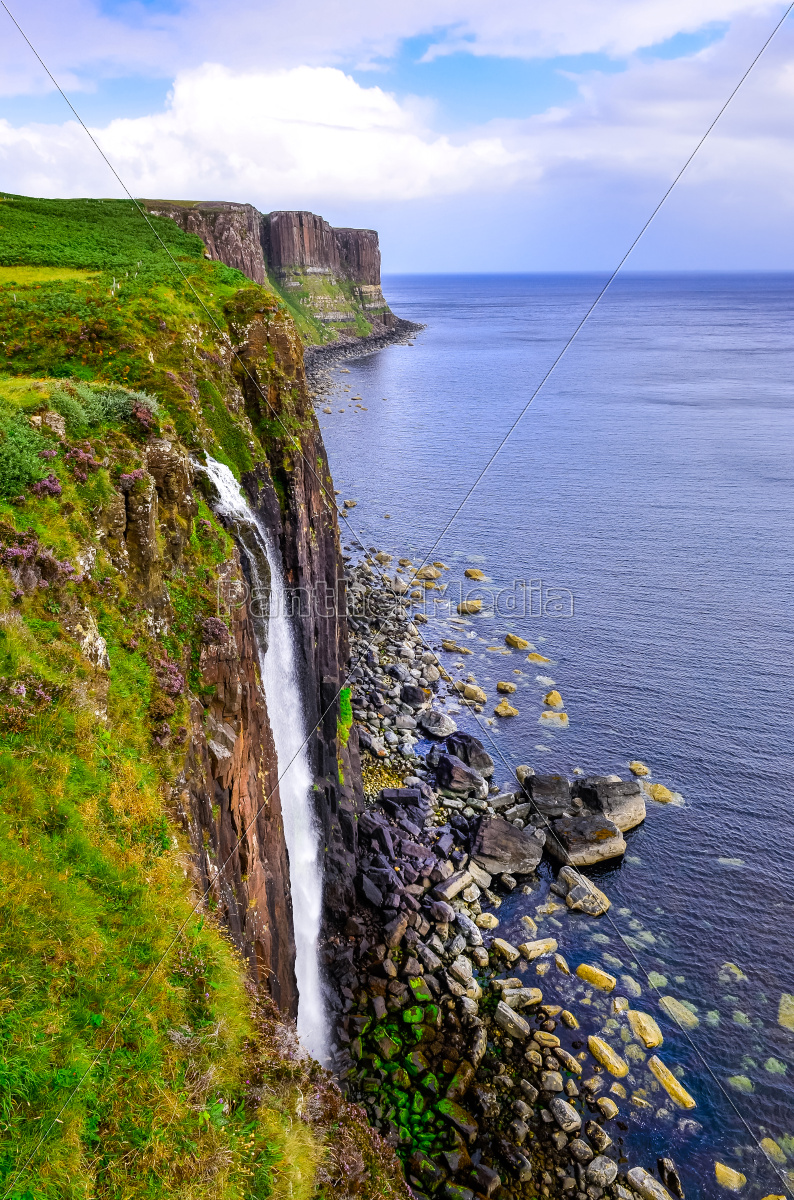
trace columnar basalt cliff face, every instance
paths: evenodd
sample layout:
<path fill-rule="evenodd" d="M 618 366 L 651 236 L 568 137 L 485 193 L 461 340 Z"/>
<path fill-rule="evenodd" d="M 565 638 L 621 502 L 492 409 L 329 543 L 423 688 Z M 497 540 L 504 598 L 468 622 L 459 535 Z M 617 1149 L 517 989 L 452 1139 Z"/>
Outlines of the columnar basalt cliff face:
<path fill-rule="evenodd" d="M 390 310 L 381 291 L 379 238 L 375 230 L 333 227 L 320 216 L 306 211 L 277 211 L 264 215 L 249 205 L 221 202 L 181 202 L 149 200 L 143 202 L 152 214 L 169 217 L 188 232 L 196 234 L 204 243 L 207 256 L 239 269 L 252 280 L 262 283 L 267 277 L 291 307 L 305 342 L 351 344 L 363 339 L 377 339 L 412 329 L 408 322 L 402 322 Z"/>

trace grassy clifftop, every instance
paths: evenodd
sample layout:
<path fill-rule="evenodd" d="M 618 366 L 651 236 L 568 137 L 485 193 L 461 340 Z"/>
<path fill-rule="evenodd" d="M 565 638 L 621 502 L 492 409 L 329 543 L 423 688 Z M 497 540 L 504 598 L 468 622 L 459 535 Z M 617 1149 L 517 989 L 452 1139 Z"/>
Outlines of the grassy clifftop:
<path fill-rule="evenodd" d="M 197 667 L 206 621 L 215 614 L 219 577 L 235 568 L 234 547 L 198 493 L 169 502 L 166 480 L 143 563 L 123 546 L 117 515 L 128 523 L 145 509 L 150 447 L 167 442 L 183 457 L 206 448 L 238 473 L 280 452 L 285 432 L 266 405 L 246 405 L 231 345 L 242 345 L 252 320 L 265 332 L 256 367 L 283 425 L 298 432 L 309 418 L 296 374 L 301 349 L 291 322 L 274 293 L 203 257 L 203 245 L 166 219 L 153 222 L 200 297 L 201 305 L 131 204 L 107 201 L 38 201 L 6 196 L 0 200 L 0 741 L 0 1187 L 13 1200 L 65 1197 L 308 1197 L 316 1193 L 396 1196 L 402 1187 L 392 1161 L 316 1065 L 301 1055 L 289 1030 L 247 981 L 245 968 L 210 905 L 194 904 L 189 841 L 171 795 L 201 680 Z"/>

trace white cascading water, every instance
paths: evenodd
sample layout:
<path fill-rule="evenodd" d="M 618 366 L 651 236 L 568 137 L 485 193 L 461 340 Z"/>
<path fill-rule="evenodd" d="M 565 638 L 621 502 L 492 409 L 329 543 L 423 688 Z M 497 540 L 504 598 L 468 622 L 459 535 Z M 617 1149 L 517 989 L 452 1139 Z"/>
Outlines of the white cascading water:
<path fill-rule="evenodd" d="M 296 952 L 296 973 L 299 996 L 297 1028 L 303 1045 L 321 1064 L 328 1060 L 327 1032 L 328 1028 L 318 961 L 318 942 L 322 903 L 322 867 L 319 858 L 319 837 L 312 804 L 313 780 L 306 747 L 307 730 L 298 675 L 293 631 L 288 612 L 280 557 L 270 537 L 240 491 L 240 487 L 229 468 L 206 455 L 206 470 L 218 494 L 217 512 L 233 521 L 244 550 L 249 539 L 254 538 L 260 553 L 264 553 L 270 571 L 266 650 L 258 639 L 261 678 L 276 749 L 285 838 L 288 851 Z M 268 589 L 265 581 L 258 578 L 256 555 L 248 554 L 255 592 L 262 596 Z"/>

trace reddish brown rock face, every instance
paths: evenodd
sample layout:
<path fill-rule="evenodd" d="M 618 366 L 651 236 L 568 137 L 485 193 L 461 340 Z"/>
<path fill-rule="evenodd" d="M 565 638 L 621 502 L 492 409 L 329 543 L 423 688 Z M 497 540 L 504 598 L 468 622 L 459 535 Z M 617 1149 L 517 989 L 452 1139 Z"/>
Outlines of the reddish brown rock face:
<path fill-rule="evenodd" d="M 247 961 L 253 977 L 267 988 L 281 1011 L 293 1017 L 297 1014 L 297 990 L 294 971 L 295 954 L 287 854 L 284 840 L 276 754 L 266 708 L 256 680 L 257 651 L 247 605 L 243 602 L 233 613 L 231 634 L 203 645 L 200 662 L 202 690 L 207 708 L 197 699 L 192 705 L 190 746 L 178 788 L 180 803 L 196 850 L 197 882 L 202 891 L 208 888 L 215 907 Z M 226 565 L 226 591 L 238 589 L 240 602 L 246 596 L 238 559 Z"/>
<path fill-rule="evenodd" d="M 334 274 L 360 284 L 380 286 L 380 254 L 377 231 L 371 230 L 332 227 L 321 217 L 309 212 L 299 211 L 278 211 L 270 214 L 263 219 L 264 238 L 268 263 L 272 269 L 280 271 L 298 267 L 329 271 Z"/>

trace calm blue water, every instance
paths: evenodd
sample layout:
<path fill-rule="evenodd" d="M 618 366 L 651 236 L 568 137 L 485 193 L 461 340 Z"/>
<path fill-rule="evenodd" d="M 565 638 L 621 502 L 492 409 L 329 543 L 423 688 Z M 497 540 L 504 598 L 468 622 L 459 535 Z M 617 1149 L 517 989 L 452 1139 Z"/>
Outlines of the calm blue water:
<path fill-rule="evenodd" d="M 642 1006 L 656 1015 L 665 1032 L 664 1061 L 679 1065 L 698 1104 L 699 1133 L 635 1110 L 630 1125 L 631 1160 L 653 1168 L 655 1153 L 670 1150 L 682 1168 L 687 1195 L 716 1195 L 715 1158 L 747 1174 L 747 1197 L 794 1190 L 794 1035 L 777 1024 L 780 994 L 794 992 L 794 828 L 791 777 L 794 620 L 790 593 L 794 562 L 794 275 L 758 276 L 625 277 L 613 288 L 431 556 L 453 568 L 444 578 L 460 581 L 467 566 L 480 567 L 502 594 L 501 613 L 473 618 L 462 627 L 431 619 L 429 637 L 448 632 L 474 651 L 464 664 L 494 700 L 497 679 L 515 680 L 519 718 L 488 727 L 505 762 L 546 770 L 627 773 L 628 760 L 640 757 L 653 768 L 653 779 L 683 794 L 683 807 L 650 805 L 646 824 L 629 835 L 626 860 L 601 875 L 613 903 L 611 922 L 567 921 L 559 942 L 571 961 L 617 956 L 643 985 Z M 321 422 L 337 488 L 359 501 L 351 522 L 367 544 L 420 559 L 433 543 L 599 287 L 596 277 L 389 277 L 384 288 L 395 312 L 427 325 L 412 346 L 393 346 L 331 372 L 339 390 Z M 504 608 L 517 579 L 572 593 L 573 616 L 515 615 Z M 667 978 L 660 992 L 695 1004 L 700 1023 L 688 1039 L 660 1013 L 646 974 L 654 970 Z M 570 717 L 570 729 L 550 734 L 538 725 L 545 687 L 534 676 L 554 678 Z M 519 632 L 552 662 L 537 669 L 520 653 L 496 654 L 509 630 Z M 760 1138 L 774 1137 L 789 1160 L 775 1171 L 757 1147 Z M 338 413 L 344 384 L 367 407 Z M 735 962 L 747 979 L 735 982 L 722 966 Z M 620 939 L 647 934 L 634 951 Z M 495 778 L 507 783 L 511 772 L 500 763 Z M 458 723 L 474 731 L 473 716 L 463 713 Z"/>

